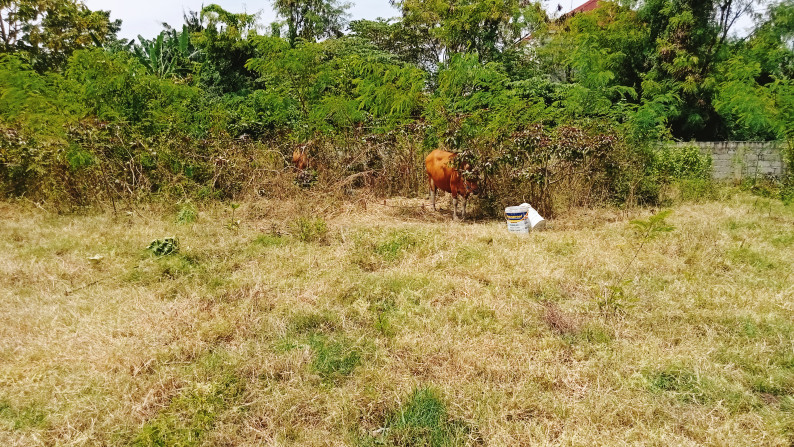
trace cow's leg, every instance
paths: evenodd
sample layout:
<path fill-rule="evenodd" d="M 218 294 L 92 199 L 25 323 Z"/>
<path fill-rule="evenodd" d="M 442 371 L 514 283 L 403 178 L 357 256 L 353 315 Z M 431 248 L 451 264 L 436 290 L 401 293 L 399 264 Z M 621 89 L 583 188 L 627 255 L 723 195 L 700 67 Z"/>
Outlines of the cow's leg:
<path fill-rule="evenodd" d="M 453 202 L 453 220 L 457 220 L 457 213 L 458 199 L 457 195 L 453 195 L 452 204 Z"/>
<path fill-rule="evenodd" d="M 436 211 L 435 201 L 436 199 L 436 191 L 437 189 L 434 182 L 432 178 L 429 178 L 429 182 L 430 190 L 431 200 L 433 211 Z"/>

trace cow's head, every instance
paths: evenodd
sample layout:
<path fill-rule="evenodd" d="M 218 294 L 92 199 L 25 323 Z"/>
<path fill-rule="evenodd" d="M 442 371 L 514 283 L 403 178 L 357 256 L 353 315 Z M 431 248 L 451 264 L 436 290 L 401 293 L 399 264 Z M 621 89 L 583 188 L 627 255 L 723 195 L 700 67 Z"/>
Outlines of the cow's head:
<path fill-rule="evenodd" d="M 297 169 L 301 171 L 305 169 L 308 165 L 308 158 L 306 152 L 303 150 L 297 149 L 293 151 L 292 158 L 292 163 Z"/>
<path fill-rule="evenodd" d="M 471 194 L 478 194 L 479 188 L 477 181 L 478 175 L 474 170 L 472 165 L 468 162 L 464 162 L 461 168 L 463 181 L 466 193 Z"/>

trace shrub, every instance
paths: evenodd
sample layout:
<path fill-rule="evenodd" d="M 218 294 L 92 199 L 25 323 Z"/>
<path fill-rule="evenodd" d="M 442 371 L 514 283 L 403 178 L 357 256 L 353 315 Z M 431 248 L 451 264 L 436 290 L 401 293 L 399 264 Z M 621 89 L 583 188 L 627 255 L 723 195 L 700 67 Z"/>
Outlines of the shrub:
<path fill-rule="evenodd" d="M 324 219 L 320 217 L 315 218 L 301 217 L 292 223 L 292 228 L 293 236 L 302 242 L 324 242 L 328 235 L 328 230 L 327 225 Z"/>

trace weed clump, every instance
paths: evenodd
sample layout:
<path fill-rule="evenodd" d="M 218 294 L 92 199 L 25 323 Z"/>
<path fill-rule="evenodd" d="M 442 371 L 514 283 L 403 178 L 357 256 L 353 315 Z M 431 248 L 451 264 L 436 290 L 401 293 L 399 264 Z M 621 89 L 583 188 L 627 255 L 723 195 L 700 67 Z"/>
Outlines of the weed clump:
<path fill-rule="evenodd" d="M 282 247 L 288 243 L 288 239 L 281 235 L 277 234 L 270 233 L 268 234 L 263 234 L 258 236 L 253 242 L 255 244 L 266 248 L 271 247 Z"/>
<path fill-rule="evenodd" d="M 198 217 L 198 211 L 195 205 L 189 202 L 182 205 L 179 210 L 176 217 L 176 222 L 179 224 L 187 224 L 192 223 L 196 221 Z"/>
<path fill-rule="evenodd" d="M 323 242 L 327 241 L 329 231 L 325 220 L 320 217 L 314 218 L 300 217 L 291 224 L 293 236 L 303 243 L 317 242 Z"/>

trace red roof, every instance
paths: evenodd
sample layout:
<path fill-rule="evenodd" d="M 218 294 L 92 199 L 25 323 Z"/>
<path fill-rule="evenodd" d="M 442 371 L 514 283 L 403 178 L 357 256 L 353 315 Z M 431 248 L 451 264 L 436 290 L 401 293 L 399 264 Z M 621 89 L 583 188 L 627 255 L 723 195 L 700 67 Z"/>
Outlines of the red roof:
<path fill-rule="evenodd" d="M 574 9 L 567 14 L 572 14 L 591 11 L 597 8 L 601 0 L 588 0 L 587 2 Z"/>

